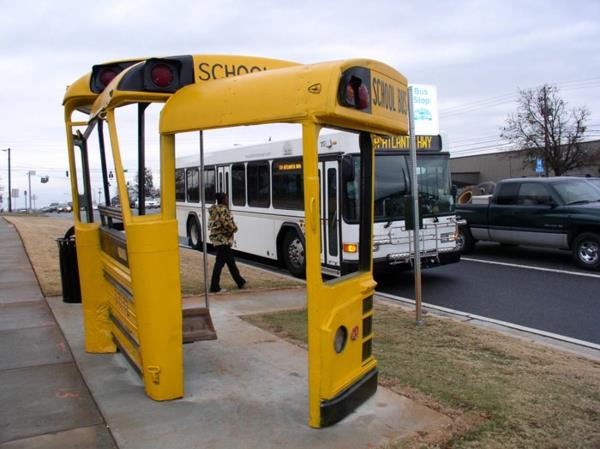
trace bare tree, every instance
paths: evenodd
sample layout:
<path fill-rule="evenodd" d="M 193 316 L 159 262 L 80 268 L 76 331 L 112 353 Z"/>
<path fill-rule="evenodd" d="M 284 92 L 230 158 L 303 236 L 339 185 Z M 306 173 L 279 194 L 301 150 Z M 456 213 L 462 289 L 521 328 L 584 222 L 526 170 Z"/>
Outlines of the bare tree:
<path fill-rule="evenodd" d="M 586 165 L 591 162 L 591 156 L 581 144 L 586 130 L 586 123 L 590 114 L 586 107 L 580 107 L 567 110 L 567 103 L 560 97 L 559 90 L 556 86 L 544 85 L 542 87 L 520 91 L 516 113 L 509 114 L 501 133 L 502 138 L 514 144 L 525 153 L 524 166 L 536 159 L 542 159 L 547 177 L 551 169 L 555 176 L 559 176 L 569 171 Z"/>
<path fill-rule="evenodd" d="M 145 196 L 150 197 L 157 195 L 157 189 L 155 189 L 153 179 L 153 174 L 151 169 L 145 166 L 144 173 L 144 184 Z M 135 194 L 139 191 L 139 180 L 140 176 L 138 171 L 133 187 Z"/>

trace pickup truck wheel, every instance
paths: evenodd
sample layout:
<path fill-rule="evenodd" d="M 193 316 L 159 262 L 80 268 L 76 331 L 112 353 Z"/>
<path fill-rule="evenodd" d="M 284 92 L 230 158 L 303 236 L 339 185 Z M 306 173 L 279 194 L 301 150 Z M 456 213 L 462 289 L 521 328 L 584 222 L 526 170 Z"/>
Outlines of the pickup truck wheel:
<path fill-rule="evenodd" d="M 467 254 L 471 253 L 474 249 L 475 245 L 475 241 L 471 234 L 469 228 L 462 226 L 460 226 L 458 235 L 457 244 L 457 250 L 462 254 Z"/>
<path fill-rule="evenodd" d="M 574 239 L 572 246 L 573 256 L 576 264 L 582 268 L 592 270 L 600 270 L 600 235 L 595 233 L 587 232 L 581 234 Z"/>

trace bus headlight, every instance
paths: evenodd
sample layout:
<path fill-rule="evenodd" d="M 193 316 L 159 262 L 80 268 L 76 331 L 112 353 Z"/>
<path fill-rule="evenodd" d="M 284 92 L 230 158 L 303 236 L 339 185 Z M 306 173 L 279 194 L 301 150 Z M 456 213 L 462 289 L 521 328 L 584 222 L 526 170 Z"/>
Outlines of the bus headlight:
<path fill-rule="evenodd" d="M 455 232 L 447 232 L 449 233 L 444 233 L 440 234 L 440 240 L 442 243 L 453 242 L 457 240 L 457 236 Z"/>

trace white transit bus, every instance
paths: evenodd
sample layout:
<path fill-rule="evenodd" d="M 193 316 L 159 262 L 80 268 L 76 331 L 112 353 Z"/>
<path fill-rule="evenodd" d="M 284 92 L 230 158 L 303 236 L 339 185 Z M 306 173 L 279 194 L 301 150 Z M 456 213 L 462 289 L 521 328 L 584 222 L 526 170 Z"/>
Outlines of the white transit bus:
<path fill-rule="evenodd" d="M 204 163 L 204 178 L 207 209 L 215 202 L 215 193 L 221 191 L 228 194 L 231 209 L 238 227 L 234 246 L 235 250 L 279 261 L 295 276 L 304 276 L 304 213 L 301 139 L 256 145 L 206 153 Z M 357 200 L 360 161 L 358 139 L 355 134 L 340 132 L 333 134 L 322 134 L 319 140 L 319 174 L 321 186 L 321 258 L 324 273 L 335 276 L 355 271 L 358 260 L 358 221 L 360 205 Z M 397 265 L 411 266 L 414 255 L 411 239 L 412 232 L 406 229 L 405 214 L 410 204 L 410 162 L 407 137 L 392 140 L 373 135 L 375 158 L 375 188 L 373 258 L 375 269 Z M 442 151 L 442 136 L 416 136 L 418 153 L 417 173 L 422 220 L 421 237 L 421 260 L 423 266 L 435 266 L 459 261 L 460 255 L 456 248 L 457 226 L 449 166 L 449 154 Z M 199 155 L 178 158 L 176 162 L 176 194 L 179 235 L 187 238 L 190 247 L 200 249 L 203 236 L 199 184 Z"/>

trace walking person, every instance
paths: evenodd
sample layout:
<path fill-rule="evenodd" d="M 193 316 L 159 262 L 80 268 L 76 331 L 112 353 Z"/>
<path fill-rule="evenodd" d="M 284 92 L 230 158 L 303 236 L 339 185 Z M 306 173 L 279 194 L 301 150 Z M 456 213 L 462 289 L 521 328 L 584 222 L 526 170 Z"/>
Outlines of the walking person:
<path fill-rule="evenodd" d="M 235 261 L 231 247 L 234 241 L 233 237 L 238 228 L 235 223 L 228 207 L 229 202 L 226 193 L 220 192 L 216 194 L 217 204 L 211 207 L 209 213 L 209 227 L 210 233 L 209 238 L 216 251 L 216 259 L 212 275 L 210 291 L 214 293 L 222 292 L 227 290 L 220 288 L 220 276 L 223 267 L 226 263 L 232 277 L 240 289 L 244 288 L 246 281 L 240 274 Z"/>

